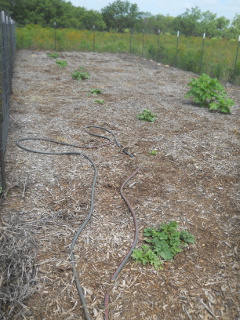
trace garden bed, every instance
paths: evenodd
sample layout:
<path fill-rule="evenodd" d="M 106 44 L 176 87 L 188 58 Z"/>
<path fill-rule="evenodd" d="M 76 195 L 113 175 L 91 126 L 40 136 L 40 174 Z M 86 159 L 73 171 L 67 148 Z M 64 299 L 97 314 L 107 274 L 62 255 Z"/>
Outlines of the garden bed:
<path fill-rule="evenodd" d="M 28 259 L 32 264 L 32 272 L 28 283 L 29 297 L 23 300 L 24 308 L 17 308 L 11 319 L 46 320 L 85 319 L 75 285 L 70 258 L 70 243 L 89 211 L 93 170 L 91 164 L 83 156 L 52 156 L 26 152 L 15 146 L 18 138 L 33 137 L 42 137 L 84 146 L 102 143 L 102 139 L 91 136 L 85 132 L 86 126 L 92 125 L 104 127 L 114 132 L 123 149 L 114 144 L 94 149 L 77 149 L 92 158 L 98 169 L 94 211 L 90 221 L 79 237 L 74 252 L 80 280 L 92 319 L 104 319 L 103 301 L 106 291 L 110 292 L 109 314 L 111 319 L 142 319 L 147 320 L 208 319 L 239 320 L 238 280 L 239 268 L 237 257 L 237 248 L 239 237 L 239 178 L 240 88 L 226 83 L 227 95 L 236 102 L 231 115 L 212 112 L 205 108 L 200 108 L 184 97 L 188 89 L 187 84 L 195 74 L 183 71 L 130 55 L 120 54 L 69 52 L 60 52 L 60 60 L 66 60 L 68 65 L 64 68 L 59 67 L 46 51 L 17 51 L 14 73 L 10 131 L 6 159 L 8 189 L 2 206 L 1 225 L 2 230 L 19 230 L 20 238 L 29 239 L 32 244 Z M 150 265 L 143 266 L 130 259 L 115 281 L 109 281 L 131 245 L 135 231 L 131 215 L 119 192 L 122 184 L 137 168 L 141 168 L 126 186 L 124 190 L 136 213 L 139 225 L 139 239 L 137 247 L 143 245 L 143 230 L 147 227 L 155 227 L 164 222 L 177 221 L 180 229 L 189 231 L 196 237 L 196 243 L 186 248 L 171 261 L 165 262 L 163 270 L 156 270 Z M 59 151 L 70 151 L 74 148 L 31 141 L 25 143 L 29 148 Z M 83 65 L 90 75 L 89 79 L 80 82 L 72 79 L 71 73 Z M 158 116 L 153 123 L 138 120 L 137 115 L 144 109 L 149 109 Z M 102 89 L 102 93 L 96 97 L 89 93 L 92 88 Z M 127 149 L 134 157 L 129 156 L 122 151 Z M 23 246 L 28 248 L 30 244 L 23 241 Z M 11 310 L 5 307 L 5 315 Z M 150 153 L 156 149 L 156 156 Z"/>

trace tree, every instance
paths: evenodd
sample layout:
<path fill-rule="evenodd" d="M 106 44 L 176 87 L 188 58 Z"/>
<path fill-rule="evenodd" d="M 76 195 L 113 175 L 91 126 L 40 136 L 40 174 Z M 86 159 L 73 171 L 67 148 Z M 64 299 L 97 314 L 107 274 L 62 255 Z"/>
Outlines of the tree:
<path fill-rule="evenodd" d="M 82 22 L 84 26 L 85 29 L 90 30 L 95 26 L 97 30 L 102 30 L 106 28 L 106 24 L 105 23 L 102 19 L 102 17 L 101 13 L 98 12 L 93 10 L 89 10 L 84 13 L 82 17 Z"/>
<path fill-rule="evenodd" d="M 233 20 L 232 25 L 234 27 L 240 32 L 240 14 L 236 14 Z"/>
<path fill-rule="evenodd" d="M 157 34 L 160 29 L 161 33 L 171 32 L 172 28 L 172 23 L 174 19 L 174 18 L 168 15 L 165 16 L 160 14 L 159 15 L 153 16 L 151 16 L 146 19 L 146 23 L 147 29 L 151 29 L 152 30 Z"/>
<path fill-rule="evenodd" d="M 199 35 L 199 23 L 202 17 L 202 15 L 201 11 L 198 6 L 193 8 L 189 9 L 188 9 L 182 14 L 178 16 L 174 19 L 174 27 L 175 31 L 179 31 L 185 35 L 188 36 L 195 36 Z"/>
<path fill-rule="evenodd" d="M 216 19 L 216 26 L 218 30 L 223 31 L 228 28 L 229 24 L 230 24 L 230 20 L 227 19 L 223 16 L 222 16 Z"/>
<path fill-rule="evenodd" d="M 203 13 L 202 12 L 202 17 L 200 25 L 200 30 L 201 34 L 206 33 L 206 36 L 210 38 L 215 36 L 217 31 L 217 22 L 216 17 L 217 15 L 210 12 L 211 11 L 207 11 Z"/>
<path fill-rule="evenodd" d="M 130 28 L 134 28 L 138 23 L 141 18 L 142 14 L 139 10 L 137 4 L 132 4 L 128 1 L 122 1 L 118 0 L 105 7 L 101 10 L 104 22 L 106 23 L 107 29 L 108 31 L 112 29 L 114 29 L 118 31 L 119 32 L 124 32 L 125 29 Z"/>
<path fill-rule="evenodd" d="M 240 14 L 236 14 L 234 18 L 230 27 L 224 31 L 224 32 L 223 36 L 229 39 L 237 39 L 239 37 L 240 33 Z"/>

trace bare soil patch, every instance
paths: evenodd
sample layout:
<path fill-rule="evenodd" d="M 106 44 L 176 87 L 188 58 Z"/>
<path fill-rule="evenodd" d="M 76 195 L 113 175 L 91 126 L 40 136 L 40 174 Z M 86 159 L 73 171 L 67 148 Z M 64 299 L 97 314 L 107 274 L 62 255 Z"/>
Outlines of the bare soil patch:
<path fill-rule="evenodd" d="M 2 205 L 1 222 L 2 228 L 14 226 L 21 230 L 23 238 L 29 233 L 35 244 L 37 274 L 33 283 L 34 293 L 24 302 L 25 308 L 10 319 L 45 320 L 85 319 L 74 282 L 70 259 L 70 245 L 73 237 L 88 213 L 93 172 L 91 164 L 82 156 L 52 156 L 29 153 L 18 148 L 15 142 L 21 137 L 43 137 L 84 146 L 102 143 L 101 139 L 88 135 L 85 131 L 85 126 L 92 125 L 104 127 L 114 132 L 122 146 L 133 154 L 134 158 L 128 156 L 114 144 L 96 149 L 83 149 L 94 161 L 99 170 L 95 198 L 94 214 L 78 240 L 75 251 L 78 272 L 92 319 L 104 319 L 103 299 L 106 291 L 110 291 L 110 319 L 144 320 L 207 319 L 236 320 L 240 318 L 238 289 L 239 265 L 237 253 L 239 242 L 239 180 L 240 88 L 226 83 L 228 95 L 237 102 L 230 115 L 210 112 L 206 109 L 199 108 L 183 96 L 187 91 L 187 83 L 195 75 L 134 56 L 121 54 L 65 52 L 61 53 L 61 59 L 68 61 L 67 68 L 59 68 L 45 51 L 17 51 L 14 73 L 10 133 L 6 158 L 7 168 L 8 192 Z M 150 226 L 157 227 L 161 222 L 178 221 L 180 228 L 188 230 L 196 236 L 196 244 L 189 246 L 172 261 L 164 264 L 164 270 L 156 270 L 148 265 L 144 267 L 130 259 L 117 279 L 111 284 L 110 278 L 125 255 L 133 240 L 134 229 L 131 215 L 119 192 L 122 183 L 138 167 L 142 168 L 124 189 L 137 215 L 140 229 L 138 247 L 143 243 L 143 229 Z M 29 148 L 71 152 L 72 148 L 33 141 L 26 143 Z M 72 80 L 70 74 L 80 66 L 84 66 L 91 75 L 90 79 L 80 82 Z M 146 107 L 158 116 L 154 123 L 140 121 L 135 117 Z M 103 90 L 100 98 L 89 94 L 91 87 Z M 104 106 L 94 102 L 99 98 L 105 101 Z M 157 150 L 157 156 L 150 155 L 151 150 Z"/>

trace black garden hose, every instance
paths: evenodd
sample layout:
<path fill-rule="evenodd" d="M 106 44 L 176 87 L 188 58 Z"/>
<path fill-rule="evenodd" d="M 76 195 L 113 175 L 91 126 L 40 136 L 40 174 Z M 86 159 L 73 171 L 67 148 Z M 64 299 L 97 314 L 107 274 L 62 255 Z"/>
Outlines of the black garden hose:
<path fill-rule="evenodd" d="M 74 255 L 74 248 L 77 240 L 79 236 L 89 221 L 93 213 L 94 205 L 94 199 L 95 189 L 97 178 L 98 173 L 96 165 L 90 157 L 84 153 L 80 152 L 72 152 L 74 151 L 66 152 L 56 152 L 37 150 L 31 149 L 22 145 L 22 142 L 35 140 L 36 141 L 45 141 L 56 144 L 78 148 L 99 148 L 103 146 L 107 145 L 113 142 L 109 137 L 104 136 L 96 134 L 86 130 L 88 134 L 108 140 L 109 142 L 100 145 L 90 146 L 80 146 L 68 143 L 58 141 L 46 138 L 40 138 L 32 137 L 19 139 L 16 143 L 18 147 L 26 151 L 34 153 L 49 155 L 78 155 L 82 156 L 88 160 L 91 164 L 94 170 L 94 177 L 93 177 L 91 193 L 90 208 L 89 212 L 86 218 L 76 233 L 73 239 L 70 247 L 71 251 L 70 257 L 76 284 L 77 289 L 83 308 L 85 316 L 87 320 L 91 320 L 90 314 L 89 314 L 84 295 L 78 275 L 75 262 Z M 133 158 L 133 155 L 124 149 L 122 147 L 112 131 L 102 127 L 96 126 L 91 125 L 86 127 L 87 129 L 94 128 L 106 131 L 112 135 L 117 145 L 123 152 Z M 127 259 L 125 258 L 121 264 L 116 272 L 116 277 L 121 270 Z M 131 179 L 131 177 L 137 173 L 139 169 L 133 173 L 129 179 L 126 180 L 124 184 Z M 136 221 L 134 226 L 136 227 Z M 124 200 L 128 203 L 126 199 Z M 134 233 L 136 233 L 137 228 Z M 122 191 L 123 185 L 121 191 Z"/>
<path fill-rule="evenodd" d="M 136 175 L 140 168 L 139 168 L 133 172 L 124 182 L 121 187 L 120 192 L 122 197 L 126 203 L 130 211 L 133 218 L 134 225 L 135 229 L 134 238 L 132 245 L 127 254 L 119 265 L 115 272 L 111 278 L 111 281 L 115 280 L 128 260 L 132 253 L 132 252 L 136 246 L 138 239 L 138 224 L 137 220 L 136 215 L 130 203 L 126 197 L 123 191 L 124 187 L 131 178 Z M 105 295 L 104 303 L 105 309 L 105 320 L 109 320 L 109 294 L 108 291 Z"/>

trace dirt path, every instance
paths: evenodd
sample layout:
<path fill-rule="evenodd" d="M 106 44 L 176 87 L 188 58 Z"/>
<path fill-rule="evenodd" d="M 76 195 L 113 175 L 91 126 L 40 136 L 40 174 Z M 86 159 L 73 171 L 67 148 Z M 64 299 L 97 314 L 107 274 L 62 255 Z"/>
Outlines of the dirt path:
<path fill-rule="evenodd" d="M 46 52 L 17 51 L 13 83 L 11 123 L 7 155 L 7 165 L 8 193 L 2 207 L 2 222 L 6 225 L 16 227 L 35 241 L 37 274 L 33 285 L 35 292 L 25 301 L 26 309 L 13 319 L 50 320 L 85 319 L 75 286 L 70 260 L 69 246 L 80 224 L 84 221 L 90 205 L 90 195 L 93 171 L 88 161 L 82 156 L 49 156 L 29 153 L 19 149 L 14 142 L 21 137 L 46 137 L 65 142 L 83 145 L 102 143 L 102 140 L 88 135 L 85 131 L 86 125 L 96 125 L 112 130 L 116 135 L 121 145 L 133 154 L 134 158 L 129 157 L 115 145 L 94 149 L 81 149 L 94 160 L 99 171 L 95 197 L 94 214 L 76 243 L 75 256 L 79 275 L 92 319 L 104 319 L 103 299 L 106 291 L 110 291 L 110 319 L 145 320 L 213 319 L 230 320 L 239 320 L 238 280 L 239 270 L 237 255 L 239 235 L 239 180 L 240 88 L 227 84 L 228 95 L 237 102 L 230 115 L 217 114 L 195 106 L 183 96 L 187 90 L 186 84 L 195 75 L 132 56 L 91 53 L 61 53 L 61 59 L 68 61 L 67 68 L 59 68 Z M 189 246 L 172 261 L 164 264 L 164 270 L 156 270 L 148 265 L 144 267 L 130 259 L 115 282 L 110 283 L 110 278 L 126 253 L 133 240 L 133 223 L 130 213 L 119 193 L 120 185 L 138 167 L 142 168 L 126 187 L 125 191 L 137 215 L 140 229 L 138 247 L 143 243 L 143 229 L 150 226 L 155 227 L 163 222 L 178 221 L 180 229 L 187 229 L 196 236 L 196 244 Z M 70 74 L 80 66 L 84 66 L 91 75 L 89 79 L 81 82 L 72 80 Z M 158 115 L 155 123 L 140 121 L 135 117 L 146 108 Z M 25 142 L 28 147 L 49 150 L 71 150 L 73 149 L 34 142 Z M 89 94 L 91 88 L 100 88 L 103 92 L 98 98 Z M 95 99 L 104 99 L 104 105 L 97 103 Z M 150 155 L 151 150 L 157 150 L 157 156 Z"/>

